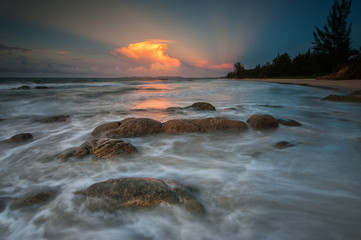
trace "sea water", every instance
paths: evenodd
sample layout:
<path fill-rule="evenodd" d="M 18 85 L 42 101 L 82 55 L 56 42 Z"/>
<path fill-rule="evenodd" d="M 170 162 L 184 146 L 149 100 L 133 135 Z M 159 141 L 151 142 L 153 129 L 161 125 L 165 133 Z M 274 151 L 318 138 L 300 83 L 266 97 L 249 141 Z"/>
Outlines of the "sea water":
<path fill-rule="evenodd" d="M 337 91 L 301 86 L 218 79 L 179 79 L 161 80 L 129 79 L 0 79 L 0 199 L 20 198 L 36 190 L 49 189 L 58 191 L 54 200 L 45 203 L 21 208 L 11 207 L 11 201 L 7 202 L 0 214 L 0 238 L 5 239 L 345 239 L 361 239 L 361 104 L 343 103 L 323 101 L 319 99 Z M 133 158 L 120 158 L 99 161 L 91 157 L 63 162 L 53 156 L 71 147 L 78 146 L 90 138 L 91 132 L 97 125 L 130 117 L 143 117 L 155 119 L 162 122 L 172 119 L 219 117 L 244 121 L 254 113 L 270 114 L 278 118 L 292 118 L 302 123 L 301 127 L 288 127 L 280 125 L 278 129 L 270 131 L 257 131 L 250 129 L 244 132 L 233 131 L 168 135 L 160 134 L 123 139 L 135 145 L 141 154 Z M 145 177 L 167 179 L 174 179 L 197 189 L 196 195 L 206 209 L 206 216 L 195 217 L 178 207 L 161 206 L 147 210 L 119 211 L 112 213 L 90 211 L 74 192 L 84 189 L 94 183 L 119 177 Z M 200 101 L 209 102 L 216 107 L 217 111 L 167 111 L 167 107 L 184 107 Z M 23 143 L 10 143 L 6 140 L 17 133 L 31 133 L 34 140 Z M 44 123 L 36 121 L 53 115 L 70 115 L 66 122 Z M 279 141 L 287 141 L 296 145 L 285 149 L 277 149 L 272 146 Z M 13 90 L 23 85 L 30 86 L 31 90 Z M 34 89 L 44 85 L 49 89 Z"/>

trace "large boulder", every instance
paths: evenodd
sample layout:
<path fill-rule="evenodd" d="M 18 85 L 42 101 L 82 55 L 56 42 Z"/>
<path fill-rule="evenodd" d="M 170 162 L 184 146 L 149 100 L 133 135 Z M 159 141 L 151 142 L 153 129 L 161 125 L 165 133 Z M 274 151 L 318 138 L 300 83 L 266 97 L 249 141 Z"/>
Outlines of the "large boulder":
<path fill-rule="evenodd" d="M 200 127 L 192 123 L 187 120 L 177 119 L 173 120 L 170 120 L 162 124 L 162 126 L 160 130 L 160 132 L 172 134 L 181 133 L 200 132 Z"/>
<path fill-rule="evenodd" d="M 244 122 L 235 120 L 230 120 L 222 118 L 207 118 L 205 119 L 190 119 L 186 121 L 188 121 L 200 127 L 200 131 L 225 130 L 246 130 L 247 126 Z"/>
<path fill-rule="evenodd" d="M 104 138 L 102 139 L 90 139 L 89 143 L 91 147 L 91 153 L 95 156 L 99 158 L 109 158 L 118 156 L 126 156 L 137 153 L 137 150 L 132 144 L 115 139 L 108 139 Z"/>
<path fill-rule="evenodd" d="M 270 115 L 264 114 L 254 114 L 247 119 L 247 123 L 254 129 L 257 130 L 263 130 L 275 128 L 278 128 L 279 125 L 279 121 Z"/>
<path fill-rule="evenodd" d="M 22 142 L 27 141 L 33 139 L 33 138 L 32 134 L 28 133 L 19 133 L 21 134 L 17 134 L 13 136 L 8 140 L 11 142 Z"/>
<path fill-rule="evenodd" d="M 114 130 L 120 126 L 120 122 L 118 121 L 114 121 L 116 122 L 111 122 L 103 124 L 98 126 L 92 131 L 91 135 L 94 137 L 100 137 L 105 133 L 109 131 Z"/>
<path fill-rule="evenodd" d="M 186 107 L 187 108 L 189 108 L 195 110 L 202 110 L 215 111 L 216 109 L 212 104 L 205 102 L 197 102 L 191 105 Z"/>
<path fill-rule="evenodd" d="M 103 137 L 112 138 L 133 137 L 137 137 L 146 135 L 158 132 L 162 125 L 160 122 L 152 119 L 146 118 L 129 118 L 123 120 L 119 122 L 119 126 L 115 128 L 112 127 L 116 125 L 116 123 L 112 123 L 112 125 L 104 126 L 103 124 L 103 128 L 110 128 L 107 130 L 105 130 L 101 136 Z M 96 135 L 97 135 L 101 134 L 102 130 L 101 132 L 99 129 L 96 131 Z"/>
<path fill-rule="evenodd" d="M 187 188 L 175 181 L 170 181 L 167 185 L 167 182 L 160 179 L 150 178 L 138 178 L 133 177 L 129 178 L 124 178 L 112 179 L 102 182 L 96 183 L 87 188 L 85 192 L 87 200 L 87 205 L 89 209 L 97 211 L 100 210 L 113 212 L 112 211 L 125 209 L 144 208 L 155 207 L 161 204 L 170 205 L 180 205 L 193 214 L 203 214 L 205 211 L 202 205 Z"/>
<path fill-rule="evenodd" d="M 83 144 L 78 147 L 71 148 L 64 151 L 56 156 L 56 157 L 62 161 L 66 161 L 69 159 L 78 159 L 88 155 L 93 155 L 101 159 L 105 159 L 115 157 L 121 157 L 128 156 L 134 154 L 138 152 L 136 148 L 131 144 L 118 139 L 100 138 L 102 139 L 94 138 L 89 141 L 84 142 Z"/>

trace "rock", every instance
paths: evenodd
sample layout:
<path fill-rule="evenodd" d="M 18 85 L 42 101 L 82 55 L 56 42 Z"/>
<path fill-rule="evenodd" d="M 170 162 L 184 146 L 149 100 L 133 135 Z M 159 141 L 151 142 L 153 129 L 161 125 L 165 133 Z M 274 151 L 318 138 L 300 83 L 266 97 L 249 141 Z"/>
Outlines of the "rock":
<path fill-rule="evenodd" d="M 256 130 L 263 130 L 267 129 L 278 128 L 279 123 L 277 119 L 276 119 L 270 115 L 264 114 L 254 114 L 247 119 L 247 123 L 253 128 Z"/>
<path fill-rule="evenodd" d="M 186 108 L 190 108 L 194 110 L 205 110 L 214 111 L 217 109 L 214 106 L 209 103 L 205 102 L 197 102 L 191 105 L 186 107 Z"/>
<path fill-rule="evenodd" d="M 361 95 L 330 95 L 326 97 L 321 99 L 322 100 L 332 101 L 343 102 L 361 102 Z"/>
<path fill-rule="evenodd" d="M 129 178 L 124 178 L 112 179 L 92 185 L 86 189 L 87 205 L 89 209 L 96 211 L 102 210 L 111 212 L 116 210 L 129 209 L 146 208 L 155 207 L 161 204 L 172 205 L 179 205 L 184 206 L 184 208 L 194 214 L 200 214 L 204 213 L 204 208 L 198 200 L 186 189 L 181 185 L 174 181 L 171 187 L 162 180 L 153 178 L 138 178 L 133 177 Z"/>
<path fill-rule="evenodd" d="M 280 124 L 287 126 L 301 126 L 301 122 L 300 124 L 298 121 L 291 119 L 278 119 Z"/>
<path fill-rule="evenodd" d="M 100 158 L 106 158 L 127 156 L 133 154 L 137 153 L 137 150 L 132 144 L 115 139 L 106 139 L 102 138 L 104 139 L 93 139 L 89 141 L 89 143 L 91 147 L 91 153 L 97 157 Z"/>
<path fill-rule="evenodd" d="M 19 199 L 14 202 L 14 206 L 18 208 L 20 207 L 24 207 L 33 205 L 47 202 L 55 198 L 56 194 L 55 192 L 49 191 L 40 191 L 42 192 L 37 192 L 29 195 L 21 199 Z"/>
<path fill-rule="evenodd" d="M 56 115 L 58 116 L 53 116 L 46 118 L 38 120 L 37 120 L 38 122 L 47 123 L 62 122 L 66 121 L 70 116 L 68 115 Z"/>
<path fill-rule="evenodd" d="M 93 155 L 99 158 L 105 159 L 115 157 L 122 157 L 137 153 L 137 149 L 131 144 L 117 139 L 102 138 L 100 139 L 94 138 L 89 141 L 84 142 L 83 144 L 78 147 L 68 149 L 55 156 L 62 161 L 66 161 L 69 159 L 79 159 L 85 156 L 89 155 Z"/>
<path fill-rule="evenodd" d="M 193 119 L 187 120 L 187 121 L 196 125 L 200 127 L 200 131 L 225 130 L 245 130 L 247 129 L 247 125 L 243 122 L 242 121 L 230 120 L 222 118 L 207 118 L 205 119 Z"/>
<path fill-rule="evenodd" d="M 295 146 L 295 144 L 285 141 L 282 141 L 278 142 L 272 146 L 278 149 L 283 149 Z"/>
<path fill-rule="evenodd" d="M 184 208 L 186 210 L 191 213 L 195 215 L 203 215 L 205 212 L 205 208 L 193 194 L 192 188 L 190 187 L 186 187 L 182 185 L 174 180 L 168 180 L 167 183 L 171 185 L 174 189 L 175 190 L 178 197 L 179 202 Z"/>
<path fill-rule="evenodd" d="M 104 132 L 103 137 L 112 138 L 133 137 L 137 137 L 146 135 L 158 132 L 162 125 L 160 122 L 152 119 L 146 118 L 129 118 L 121 121 L 120 122 L 118 127 L 108 131 Z"/>
<path fill-rule="evenodd" d="M 173 120 L 170 120 L 162 124 L 162 126 L 159 132 L 171 134 L 182 133 L 198 132 L 200 131 L 200 127 L 192 123 L 187 120 L 177 119 Z"/>
<path fill-rule="evenodd" d="M 38 86 L 34 87 L 34 89 L 49 89 L 49 87 L 45 86 Z"/>
<path fill-rule="evenodd" d="M 21 133 L 16 135 L 15 135 L 10 138 L 9 141 L 14 142 L 22 142 L 27 141 L 33 139 L 33 138 L 32 134 L 28 133 Z"/>
<path fill-rule="evenodd" d="M 66 149 L 66 150 L 56 155 L 55 157 L 64 162 L 68 160 L 69 159 L 74 157 L 75 150 L 78 148 L 74 147 L 72 148 Z"/>
<path fill-rule="evenodd" d="M 120 126 L 120 122 L 119 121 L 117 122 L 111 122 L 103 124 L 97 127 L 92 131 L 91 135 L 94 137 L 100 137 L 105 133 L 111 130 L 113 130 L 119 127 Z"/>
<path fill-rule="evenodd" d="M 15 89 L 19 90 L 27 90 L 32 89 L 28 86 L 25 85 L 17 88 Z"/>

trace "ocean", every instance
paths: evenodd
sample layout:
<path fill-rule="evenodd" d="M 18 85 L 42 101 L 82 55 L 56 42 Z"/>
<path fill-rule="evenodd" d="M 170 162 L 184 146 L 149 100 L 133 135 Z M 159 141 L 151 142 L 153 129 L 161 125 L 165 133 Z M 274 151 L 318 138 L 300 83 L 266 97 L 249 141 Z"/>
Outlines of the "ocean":
<path fill-rule="evenodd" d="M 273 239 L 361 239 L 361 105 L 356 103 L 340 103 L 320 100 L 324 97 L 338 92 L 334 90 L 301 86 L 222 79 L 172 79 L 166 80 L 144 79 L 0 79 L 0 199 L 2 204 L 0 215 L 0 239 L 7 239 Z M 294 119 L 301 123 L 301 127 L 291 127 L 280 125 L 277 130 L 257 131 L 250 128 L 246 131 L 221 131 L 202 133 L 172 134 L 155 134 L 141 137 L 123 138 L 138 149 L 140 154 L 133 158 L 97 159 L 90 156 L 80 159 L 63 162 L 53 156 L 71 147 L 78 146 L 90 138 L 91 131 L 100 124 L 132 117 L 150 118 L 163 122 L 174 119 L 221 117 L 245 122 L 254 113 L 270 114 L 275 117 Z M 95 183 L 120 177 L 136 177 L 174 179 L 181 183 L 193 186 L 197 191 L 196 196 L 206 209 L 206 215 L 199 217 L 193 216 L 180 207 L 161 206 L 149 209 L 138 209 L 113 212 L 90 211 L 74 192 L 82 190 Z M 44 188 L 58 192 L 52 201 L 25 207 L 13 206 L 12 201 Z M 216 111 L 198 111 L 189 110 L 166 111 L 170 107 L 185 107 L 195 102 L 208 102 L 216 107 Z M 33 140 L 22 143 L 9 143 L 8 138 L 19 133 L 32 133 Z M 68 115 L 67 121 L 47 123 L 37 121 L 54 115 Z M 281 141 L 291 142 L 290 148 L 278 149 L 273 145 Z M 31 89 L 16 89 L 24 85 Z"/>

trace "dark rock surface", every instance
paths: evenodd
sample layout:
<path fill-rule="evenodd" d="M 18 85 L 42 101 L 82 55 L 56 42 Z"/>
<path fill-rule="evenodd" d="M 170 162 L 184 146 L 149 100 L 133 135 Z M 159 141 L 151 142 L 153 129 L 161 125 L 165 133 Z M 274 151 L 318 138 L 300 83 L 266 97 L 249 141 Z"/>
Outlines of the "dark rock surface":
<path fill-rule="evenodd" d="M 91 185 L 86 190 L 87 205 L 89 209 L 96 211 L 100 210 L 113 212 L 112 211 L 125 209 L 144 208 L 155 207 L 161 204 L 172 205 L 181 205 L 189 212 L 197 215 L 204 214 L 205 210 L 201 203 L 195 198 L 191 192 L 182 185 L 174 181 L 170 181 L 169 184 L 162 180 L 153 178 L 138 178 L 132 177 L 130 178 L 126 178 L 112 179 Z"/>
<path fill-rule="evenodd" d="M 107 123 L 100 125 L 93 130 L 91 134 L 94 137 L 100 137 L 105 133 L 109 131 L 114 130 L 120 126 L 120 122 L 111 122 Z"/>
<path fill-rule="evenodd" d="M 133 137 L 137 137 L 146 135 L 158 132 L 162 125 L 160 122 L 152 119 L 146 118 L 128 118 L 119 122 L 119 126 L 116 128 L 110 129 L 105 131 L 102 135 L 102 137 L 112 138 Z M 97 134 L 101 134 L 99 130 Z M 114 122 L 113 125 L 115 126 Z"/>
<path fill-rule="evenodd" d="M 331 101 L 344 102 L 361 102 L 361 95 L 330 95 L 321 99 L 324 100 Z"/>
<path fill-rule="evenodd" d="M 17 88 L 15 89 L 19 90 L 28 90 L 32 89 L 28 86 L 25 85 Z"/>
<path fill-rule="evenodd" d="M 28 133 L 22 133 L 15 135 L 10 138 L 9 141 L 14 142 L 23 142 L 33 139 L 33 138 L 32 134 Z"/>
<path fill-rule="evenodd" d="M 288 119 L 282 118 L 283 119 L 278 119 L 280 124 L 287 126 L 295 127 L 298 126 L 302 126 L 300 125 L 302 124 L 297 121 L 292 119 Z"/>
<path fill-rule="evenodd" d="M 118 139 L 100 138 L 102 139 L 94 138 L 85 142 L 78 147 L 68 149 L 55 156 L 60 160 L 65 161 L 72 159 L 78 159 L 88 155 L 93 155 L 101 159 L 105 159 L 115 157 L 121 157 L 128 156 L 134 154 L 138 152 L 136 148 L 131 144 Z"/>
<path fill-rule="evenodd" d="M 296 144 L 285 141 L 282 141 L 278 142 L 272 146 L 278 149 L 283 149 L 295 146 Z"/>
<path fill-rule="evenodd" d="M 199 126 L 200 130 L 205 132 L 207 131 L 222 130 L 246 130 L 247 126 L 244 122 L 235 120 L 230 120 L 223 118 L 208 118 L 204 119 L 190 119 L 186 121 L 188 121 L 198 126 Z"/>
<path fill-rule="evenodd" d="M 256 130 L 264 130 L 269 129 L 278 128 L 279 124 L 278 120 L 271 116 L 272 115 L 262 114 L 254 114 L 247 119 L 247 123 L 253 128 Z"/>
<path fill-rule="evenodd" d="M 49 87 L 45 86 L 38 86 L 34 87 L 34 89 L 49 89 Z"/>
<path fill-rule="evenodd" d="M 201 110 L 216 111 L 216 109 L 212 104 L 205 102 L 197 102 L 191 105 L 186 107 L 187 108 L 189 108 L 195 110 Z"/>
<path fill-rule="evenodd" d="M 198 132 L 200 131 L 200 127 L 192 123 L 187 120 L 177 119 L 173 120 L 170 120 L 162 124 L 162 126 L 159 132 L 172 134 L 183 133 Z"/>
<path fill-rule="evenodd" d="M 17 208 L 31 206 L 37 204 L 45 203 L 55 198 L 56 197 L 56 193 L 52 191 L 39 191 L 41 192 L 37 192 L 24 197 L 13 202 L 13 207 Z"/>
<path fill-rule="evenodd" d="M 90 152 L 95 156 L 99 158 L 109 158 L 118 156 L 123 157 L 121 156 L 126 156 L 137 153 L 137 150 L 132 144 L 115 139 L 108 139 L 105 138 L 101 139 L 91 139 L 89 142 L 90 148 L 91 146 Z"/>
<path fill-rule="evenodd" d="M 38 122 L 45 123 L 63 122 L 64 122 L 71 116 L 67 115 L 56 115 L 58 116 L 53 116 L 46 118 L 37 120 Z"/>

